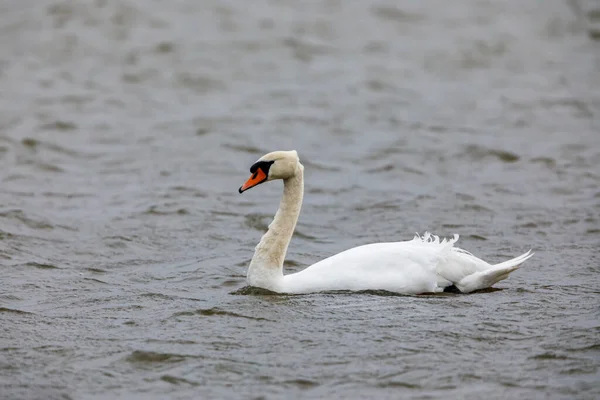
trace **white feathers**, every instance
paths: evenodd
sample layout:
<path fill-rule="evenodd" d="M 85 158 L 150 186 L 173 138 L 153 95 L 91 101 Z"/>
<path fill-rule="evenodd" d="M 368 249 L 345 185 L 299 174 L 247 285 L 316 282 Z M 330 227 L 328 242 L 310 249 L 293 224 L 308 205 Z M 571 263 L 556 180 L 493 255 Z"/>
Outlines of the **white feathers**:
<path fill-rule="evenodd" d="M 431 233 L 426 231 L 423 235 L 424 236 L 420 236 L 419 233 L 415 233 L 415 237 L 412 239 L 419 242 L 419 240 L 425 243 L 442 244 L 449 243 L 453 244 L 458 241 L 459 237 L 459 235 L 458 234 L 454 234 L 452 239 L 443 238 L 440 242 L 440 240 L 439 236 L 432 234 Z"/>

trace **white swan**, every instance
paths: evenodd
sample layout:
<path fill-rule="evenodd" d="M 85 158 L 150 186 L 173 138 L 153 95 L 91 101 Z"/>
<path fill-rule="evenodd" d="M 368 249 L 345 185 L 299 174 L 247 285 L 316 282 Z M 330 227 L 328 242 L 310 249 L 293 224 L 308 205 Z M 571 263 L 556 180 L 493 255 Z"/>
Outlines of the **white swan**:
<path fill-rule="evenodd" d="M 522 263 L 533 255 L 531 251 L 500 264 L 492 265 L 453 245 L 459 239 L 457 234 L 450 240 L 441 240 L 436 236 L 427 233 L 422 237 L 416 235 L 412 241 L 368 244 L 350 249 L 321 261 L 297 273 L 283 275 L 283 262 L 300 212 L 303 196 L 303 166 L 300 162 L 296 151 L 277 151 L 264 155 L 250 168 L 251 176 L 239 189 L 241 193 L 263 182 L 279 179 L 284 180 L 284 189 L 279 209 L 268 229 L 257 246 L 247 273 L 247 284 L 280 293 L 307 293 L 336 290 L 384 290 L 406 294 L 415 294 L 437 292 L 455 288 L 464 293 L 486 288 L 508 277 L 509 273 L 519 268 Z"/>

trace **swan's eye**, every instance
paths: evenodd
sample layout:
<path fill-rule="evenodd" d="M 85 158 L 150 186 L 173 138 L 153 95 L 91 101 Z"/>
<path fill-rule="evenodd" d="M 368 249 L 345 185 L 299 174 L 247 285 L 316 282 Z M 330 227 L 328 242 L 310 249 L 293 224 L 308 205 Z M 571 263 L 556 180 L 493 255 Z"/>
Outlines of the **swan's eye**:
<path fill-rule="evenodd" d="M 258 169 L 262 169 L 265 174 L 268 174 L 270 168 L 274 161 L 259 161 L 252 165 L 250 169 L 250 173 L 254 174 L 258 172 Z"/>

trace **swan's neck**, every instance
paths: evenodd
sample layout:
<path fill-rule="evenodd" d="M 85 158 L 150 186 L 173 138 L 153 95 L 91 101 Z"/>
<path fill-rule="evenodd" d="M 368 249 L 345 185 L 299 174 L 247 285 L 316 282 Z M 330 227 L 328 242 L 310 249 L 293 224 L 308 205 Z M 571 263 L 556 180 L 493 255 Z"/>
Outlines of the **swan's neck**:
<path fill-rule="evenodd" d="M 283 194 L 278 211 L 268 229 L 257 246 L 248 270 L 247 279 L 249 285 L 260 287 L 279 292 L 283 276 L 283 262 L 299 216 L 303 198 L 303 166 L 299 163 L 297 172 L 294 176 L 285 180 Z"/>

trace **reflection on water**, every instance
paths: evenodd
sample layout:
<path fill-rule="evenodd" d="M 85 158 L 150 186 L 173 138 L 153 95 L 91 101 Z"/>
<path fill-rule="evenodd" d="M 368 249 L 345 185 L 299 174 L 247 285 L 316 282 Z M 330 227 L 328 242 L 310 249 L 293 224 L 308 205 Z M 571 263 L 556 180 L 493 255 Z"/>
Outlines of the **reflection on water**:
<path fill-rule="evenodd" d="M 1 398 L 237 398 L 241 392 L 251 397 L 502 398 L 595 398 L 598 392 L 598 318 L 600 190 L 599 96 L 596 5 L 588 1 L 502 2 L 457 1 L 452 3 L 401 1 L 252 2 L 184 1 L 180 2 L 11 0 L 0 3 L 0 325 Z M 369 242 L 412 239 L 414 232 L 432 231 L 440 235 L 461 234 L 460 246 L 496 263 L 533 247 L 536 256 L 496 289 L 470 295 L 400 296 L 378 291 L 283 296 L 245 287 L 245 272 L 254 248 L 277 207 L 281 186 L 273 182 L 242 198 L 237 192 L 251 164 L 263 154 L 276 149 L 297 149 L 305 166 L 306 196 L 296 233 L 284 267 L 290 273 L 344 249 Z"/>

